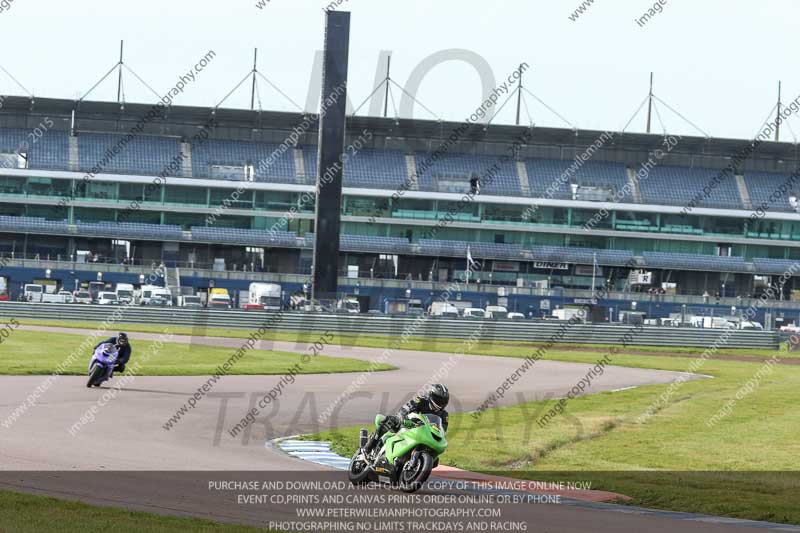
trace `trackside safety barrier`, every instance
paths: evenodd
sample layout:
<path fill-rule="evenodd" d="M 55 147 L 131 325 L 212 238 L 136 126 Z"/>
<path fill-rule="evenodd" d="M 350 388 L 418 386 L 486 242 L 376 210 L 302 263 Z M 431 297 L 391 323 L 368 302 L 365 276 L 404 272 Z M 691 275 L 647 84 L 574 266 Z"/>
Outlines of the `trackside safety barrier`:
<path fill-rule="evenodd" d="M 346 335 L 379 336 L 399 336 L 406 332 L 416 338 L 444 338 L 467 339 L 483 324 L 479 338 L 486 340 L 544 343 L 551 339 L 560 343 L 595 344 L 620 344 L 626 334 L 633 330 L 633 325 L 575 324 L 567 327 L 564 322 L 535 320 L 507 321 L 403 317 L 359 314 L 318 314 L 295 312 L 284 312 L 284 319 L 275 323 L 273 329 L 307 333 L 330 331 Z M 171 307 L 164 308 L 129 306 L 119 321 L 123 323 L 164 324 L 194 327 L 194 335 L 201 335 L 204 328 L 237 329 L 257 329 L 269 319 L 270 313 L 258 311 L 192 309 Z M 661 327 L 643 327 L 628 344 L 637 345 L 688 347 L 706 348 L 717 343 L 723 348 L 778 349 L 780 340 L 778 333 L 771 331 L 734 331 L 724 340 L 725 331 L 720 329 Z M 117 308 L 109 306 L 70 304 L 0 302 L 0 318 L 63 320 L 87 322 L 99 324 L 111 316 Z"/>

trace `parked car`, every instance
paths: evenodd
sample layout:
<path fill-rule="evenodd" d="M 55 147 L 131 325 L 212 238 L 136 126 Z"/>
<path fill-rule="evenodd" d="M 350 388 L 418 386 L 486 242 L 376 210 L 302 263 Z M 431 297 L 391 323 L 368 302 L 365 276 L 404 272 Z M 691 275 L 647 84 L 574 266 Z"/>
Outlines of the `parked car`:
<path fill-rule="evenodd" d="M 196 295 L 183 295 L 178 297 L 178 306 L 182 307 L 199 308 L 205 307 L 200 296 Z"/>
<path fill-rule="evenodd" d="M 462 313 L 463 318 L 481 319 L 485 318 L 485 310 L 478 308 L 465 308 Z"/>
<path fill-rule="evenodd" d="M 119 301 L 115 292 L 108 292 L 105 291 L 98 293 L 97 302 L 98 305 L 119 305 Z"/>
<path fill-rule="evenodd" d="M 516 312 L 509 312 L 507 316 L 508 319 L 513 320 L 524 320 L 525 318 L 524 314 Z"/>
<path fill-rule="evenodd" d="M 149 306 L 162 307 L 166 307 L 171 303 L 167 299 L 162 296 L 151 296 L 145 305 Z"/>
<path fill-rule="evenodd" d="M 58 295 L 62 297 L 63 297 L 65 303 L 72 303 L 74 302 L 74 298 L 72 294 L 68 291 L 67 291 L 61 290 L 63 291 L 59 291 Z"/>
<path fill-rule="evenodd" d="M 74 303 L 87 304 L 92 304 L 92 297 L 90 291 L 78 291 L 74 293 L 73 299 Z"/>

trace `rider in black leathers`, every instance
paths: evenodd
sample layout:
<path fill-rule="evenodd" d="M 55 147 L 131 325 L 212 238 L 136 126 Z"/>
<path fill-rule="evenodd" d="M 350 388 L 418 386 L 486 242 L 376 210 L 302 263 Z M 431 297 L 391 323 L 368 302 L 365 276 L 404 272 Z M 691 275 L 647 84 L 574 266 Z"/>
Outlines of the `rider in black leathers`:
<path fill-rule="evenodd" d="M 402 406 L 396 415 L 391 415 L 384 418 L 370 440 L 365 447 L 365 451 L 368 455 L 379 441 L 380 442 L 382 436 L 388 431 L 397 432 L 402 426 L 403 421 L 410 413 L 427 414 L 434 414 L 440 417 L 442 421 L 443 428 L 446 432 L 448 424 L 448 413 L 445 409 L 449 401 L 449 392 L 446 386 L 439 384 L 433 384 L 426 394 L 421 396 L 416 396 Z"/>
<path fill-rule="evenodd" d="M 116 337 L 112 337 L 97 344 L 94 349 L 103 344 L 112 344 L 116 346 L 118 354 L 115 364 L 114 372 L 124 372 L 125 366 L 128 362 L 131 356 L 132 349 L 130 345 L 127 333 L 121 332 Z"/>

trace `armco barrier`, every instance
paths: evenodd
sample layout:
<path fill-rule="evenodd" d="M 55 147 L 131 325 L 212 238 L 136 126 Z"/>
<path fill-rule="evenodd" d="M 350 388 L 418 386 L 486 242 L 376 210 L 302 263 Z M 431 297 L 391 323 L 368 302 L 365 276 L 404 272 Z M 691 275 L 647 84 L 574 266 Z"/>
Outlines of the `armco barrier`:
<path fill-rule="evenodd" d="M 543 343 L 554 337 L 563 325 L 558 321 L 504 321 L 430 318 L 425 320 L 408 317 L 284 312 L 284 319 L 274 325 L 272 329 L 310 333 L 328 331 L 351 335 L 401 336 L 407 328 L 413 331 L 413 337 L 464 339 L 475 333 L 479 325 L 483 324 L 481 338 L 485 340 L 533 342 Z M 120 322 L 129 323 L 182 325 L 194 327 L 194 335 L 201 335 L 203 328 L 228 328 L 256 329 L 269 318 L 270 313 L 249 311 L 143 307 L 132 306 L 125 308 Z M 0 318 L 70 320 L 100 324 L 112 315 L 117 308 L 108 306 L 69 304 L 0 302 Z M 637 332 L 629 344 L 661 346 L 710 347 L 722 337 L 723 330 L 713 329 L 659 327 L 646 327 Z M 613 325 L 576 324 L 567 328 L 557 342 L 588 344 L 620 344 L 624 336 L 632 330 L 633 326 Z M 780 344 L 777 332 L 759 331 L 734 331 L 721 346 L 728 348 L 777 349 Z M 416 319 L 421 321 L 416 328 L 410 328 Z"/>

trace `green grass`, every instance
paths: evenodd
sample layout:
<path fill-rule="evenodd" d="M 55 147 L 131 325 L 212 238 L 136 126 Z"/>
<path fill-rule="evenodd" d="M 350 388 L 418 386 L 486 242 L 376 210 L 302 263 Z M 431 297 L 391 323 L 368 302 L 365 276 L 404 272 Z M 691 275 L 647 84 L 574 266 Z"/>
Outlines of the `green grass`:
<path fill-rule="evenodd" d="M 3 342 L 0 350 L 0 375 L 40 375 L 52 373 L 56 367 L 84 342 L 85 335 L 15 330 Z M 164 376 L 184 376 L 207 375 L 215 373 L 217 367 L 226 362 L 239 348 L 180 343 L 166 343 L 159 349 L 150 341 L 138 341 L 132 336 L 133 353 L 129 365 L 139 361 L 138 375 Z M 347 358 L 318 355 L 303 364 L 300 354 L 263 350 L 249 350 L 233 365 L 229 375 L 277 375 L 286 373 L 293 365 L 300 363 L 299 374 L 358 372 L 370 369 L 370 362 Z M 68 375 L 84 375 L 91 356 L 91 348 L 63 372 Z M 388 370 L 396 368 L 382 363 L 377 370 Z"/>
<path fill-rule="evenodd" d="M 715 379 L 685 382 L 653 417 L 641 423 L 636 419 L 669 387 L 663 384 L 614 393 L 603 393 L 570 400 L 565 414 L 558 416 L 542 429 L 535 422 L 554 402 L 538 402 L 486 411 L 477 425 L 469 414 L 452 414 L 449 447 L 442 463 L 471 470 L 496 472 L 521 478 L 591 481 L 594 488 L 622 493 L 634 497 L 633 504 L 667 509 L 800 524 L 800 463 L 800 409 L 796 406 L 800 384 L 800 366 L 780 365 L 753 392 L 738 402 L 733 412 L 711 429 L 704 424 L 762 367 L 762 363 L 709 360 L 698 371 Z M 645 350 L 649 355 L 613 355 L 611 364 L 630 367 L 685 371 L 693 359 L 659 356 L 660 352 L 700 355 L 702 348 L 687 348 L 628 346 L 628 350 Z M 594 364 L 610 348 L 558 345 L 546 353 L 545 359 Z M 506 342 L 481 342 L 472 347 L 471 354 L 522 358 L 535 351 L 534 345 Z M 335 449 L 344 454 L 352 453 L 358 430 L 354 426 L 309 437 L 331 440 Z M 454 353 L 464 349 L 462 339 L 411 340 L 402 347 Z M 333 342 L 370 347 L 390 347 L 395 339 L 377 336 L 337 336 Z M 318 334 L 271 332 L 269 339 L 294 341 L 317 340 Z M 736 350 L 723 348 L 718 354 L 772 357 L 774 350 Z M 203 335 L 242 338 L 249 334 L 248 330 L 207 329 Z M 118 327 L 132 331 L 161 332 L 160 326 L 133 324 Z M 97 324 L 36 321 L 41 324 L 93 328 Z M 173 327 L 174 334 L 202 334 L 191 327 Z M 796 356 L 782 349 L 781 357 Z"/>
<path fill-rule="evenodd" d="M 189 531 L 199 533 L 253 533 L 273 530 L 245 526 L 222 524 L 200 519 L 164 516 L 122 509 L 92 506 L 77 502 L 61 500 L 49 497 L 0 491 L 0 531 L 11 533 L 105 533 L 112 532 L 163 533 L 183 533 Z"/>
<path fill-rule="evenodd" d="M 514 341 L 485 341 L 477 344 L 466 353 L 477 355 L 489 355 L 518 357 L 520 347 L 535 347 L 535 343 L 522 343 Z M 422 350 L 452 353 L 463 351 L 464 339 L 418 339 L 410 338 L 401 348 L 408 350 Z M 188 326 L 173 326 L 169 328 L 175 335 L 186 335 L 233 338 L 247 338 L 252 330 L 244 328 L 200 328 Z M 351 346 L 383 348 L 393 346 L 398 337 L 375 335 L 344 335 L 333 332 L 334 336 L 332 343 Z M 626 349 L 632 351 L 640 351 L 655 355 L 662 353 L 672 353 L 688 355 L 700 355 L 704 349 L 695 347 L 630 345 Z M 271 340 L 297 342 L 314 342 L 319 340 L 320 333 L 269 331 L 264 335 L 263 340 Z M 94 330 L 99 325 L 95 322 L 87 322 L 45 319 L 17 319 L 22 324 L 90 329 Z M 738 349 L 721 347 L 717 355 L 760 357 L 765 358 L 773 355 L 774 349 Z M 129 332 L 161 333 L 164 329 L 162 325 L 132 323 L 118 323 L 113 328 Z M 598 345 L 582 344 L 558 344 L 559 349 L 599 350 Z M 800 352 L 787 352 L 784 345 L 781 350 L 786 358 L 800 358 Z"/>
<path fill-rule="evenodd" d="M 704 424 L 762 367 L 762 363 L 720 361 L 708 360 L 699 371 L 715 378 L 686 382 L 668 399 L 666 406 L 645 422 L 637 420 L 668 386 L 648 386 L 626 391 L 601 393 L 569 400 L 566 411 L 541 428 L 536 422 L 556 401 L 538 402 L 486 411 L 477 423 L 470 414 L 452 414 L 448 448 L 441 462 L 456 467 L 529 479 L 591 481 L 594 488 L 617 492 L 634 497 L 632 504 L 658 508 L 800 524 L 800 463 L 800 410 L 796 404 L 800 387 L 800 367 L 783 365 L 764 378 L 758 388 L 738 402 L 732 412 L 710 429 Z M 629 367 L 684 371 L 692 360 L 672 357 L 616 355 L 611 364 Z M 349 457 L 355 449 L 358 427 L 325 432 L 308 438 L 331 440 L 334 449 Z M 554 350 L 545 359 L 592 363 L 605 354 Z M 455 383 L 450 389 L 458 395 Z"/>

